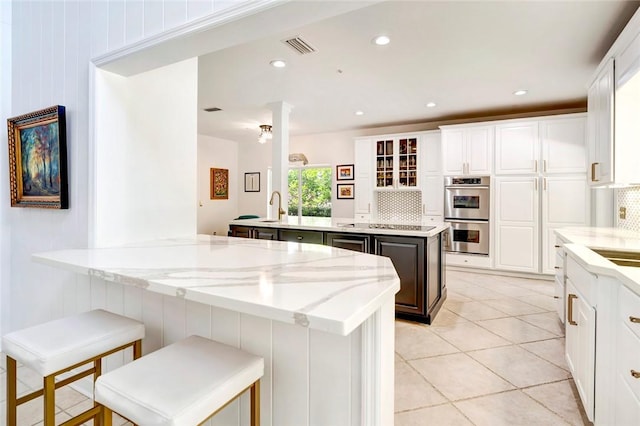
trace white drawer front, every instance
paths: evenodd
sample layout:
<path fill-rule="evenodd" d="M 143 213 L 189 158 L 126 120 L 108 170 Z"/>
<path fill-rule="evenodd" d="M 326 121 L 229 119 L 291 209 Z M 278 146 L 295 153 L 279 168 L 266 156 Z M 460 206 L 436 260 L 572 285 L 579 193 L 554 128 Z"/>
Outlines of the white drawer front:
<path fill-rule="evenodd" d="M 617 327 L 617 363 L 616 372 L 618 376 L 624 380 L 637 398 L 640 399 L 640 377 L 637 378 L 633 375 L 640 375 L 640 339 L 630 329 L 626 324 L 618 322 Z"/>
<path fill-rule="evenodd" d="M 632 332 L 640 339 L 640 297 L 633 293 L 625 287 L 621 285 L 618 295 L 619 317 L 620 322 L 627 325 Z M 640 363 L 640 351 L 636 355 Z"/>
<path fill-rule="evenodd" d="M 586 301 L 590 306 L 594 306 L 596 295 L 595 287 L 596 277 L 587 271 L 574 260 L 571 256 L 567 256 L 566 261 L 566 275 L 573 283 L 579 292 L 585 297 Z"/>

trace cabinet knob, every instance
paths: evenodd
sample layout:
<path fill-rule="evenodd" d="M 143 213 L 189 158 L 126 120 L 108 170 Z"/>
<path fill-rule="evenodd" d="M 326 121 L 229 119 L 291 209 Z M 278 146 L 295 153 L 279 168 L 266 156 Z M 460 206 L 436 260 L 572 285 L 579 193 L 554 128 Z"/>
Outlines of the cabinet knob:
<path fill-rule="evenodd" d="M 629 320 L 630 322 L 635 323 L 640 323 L 640 318 L 631 316 L 630 315 Z"/>
<path fill-rule="evenodd" d="M 303 238 L 303 236 L 297 236 L 297 238 L 296 236 L 297 240 L 302 240 Z"/>
<path fill-rule="evenodd" d="M 631 376 L 637 379 L 639 379 L 640 377 L 640 372 L 638 371 L 636 371 L 632 369 L 631 371 L 630 369 L 630 372 Z"/>
<path fill-rule="evenodd" d="M 554 245 L 555 248 L 561 248 L 561 246 L 559 245 Z"/>

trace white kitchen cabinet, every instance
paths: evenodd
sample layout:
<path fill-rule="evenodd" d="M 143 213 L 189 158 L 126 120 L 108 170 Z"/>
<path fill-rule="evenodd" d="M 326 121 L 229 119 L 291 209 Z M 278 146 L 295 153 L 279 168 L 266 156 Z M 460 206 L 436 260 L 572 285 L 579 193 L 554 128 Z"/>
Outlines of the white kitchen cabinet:
<path fill-rule="evenodd" d="M 373 161 L 372 157 L 373 149 L 373 141 L 370 139 L 356 139 L 354 143 L 355 147 L 354 163 L 355 185 L 356 190 L 354 198 L 354 208 L 355 218 L 360 221 L 369 221 L 372 207 L 372 181 L 371 168 Z"/>
<path fill-rule="evenodd" d="M 506 175 L 533 174 L 538 172 L 540 151 L 539 144 L 539 123 L 536 121 L 517 121 L 496 125 L 495 168 L 496 175 Z"/>
<path fill-rule="evenodd" d="M 442 141 L 443 175 L 473 175 L 477 176 L 486 175 L 490 175 L 492 171 L 492 161 L 494 138 L 494 126 L 483 126 L 442 126 Z"/>
<path fill-rule="evenodd" d="M 541 188 L 542 200 L 541 205 L 542 253 L 542 274 L 555 274 L 555 245 L 556 241 L 554 230 L 561 227 L 572 226 L 588 226 L 590 218 L 590 189 L 583 175 L 569 175 L 567 176 L 550 176 L 541 178 Z"/>
<path fill-rule="evenodd" d="M 420 162 L 421 178 L 422 200 L 422 208 L 423 220 L 430 221 L 443 217 L 444 213 L 444 182 L 441 165 L 441 138 L 440 131 L 434 131 L 423 134 L 420 143 L 419 150 L 421 158 Z"/>
<path fill-rule="evenodd" d="M 611 184 L 614 180 L 613 158 L 614 106 L 614 61 L 611 57 L 606 62 L 588 90 L 588 130 L 587 134 L 588 152 L 588 170 L 589 181 L 593 186 Z"/>
<path fill-rule="evenodd" d="M 614 371 L 614 414 L 615 418 L 612 424 L 621 425 L 640 425 L 640 297 L 630 291 L 624 285 L 620 285 L 617 299 L 618 313 L 615 322 L 615 348 L 614 352 L 616 357 Z"/>
<path fill-rule="evenodd" d="M 556 301 L 556 311 L 561 322 L 564 324 L 566 315 L 565 309 L 566 279 L 565 273 L 566 265 L 566 253 L 563 246 L 565 241 L 556 235 L 556 244 L 554 245 L 555 251 L 555 266 L 554 289 L 554 297 Z"/>
<path fill-rule="evenodd" d="M 495 228 L 496 246 L 495 267 L 501 269 L 528 272 L 538 272 L 539 258 L 539 186 L 537 177 L 496 177 L 494 181 L 495 193 Z"/>
<path fill-rule="evenodd" d="M 596 331 L 596 312 L 594 304 L 596 278 L 579 265 L 570 255 L 567 259 L 566 300 L 567 305 L 565 327 L 566 338 L 565 345 L 565 357 L 587 416 L 590 421 L 594 420 L 595 371 Z"/>
<path fill-rule="evenodd" d="M 584 173 L 586 162 L 585 146 L 586 142 L 586 123 L 584 114 L 573 114 L 534 120 L 529 119 L 517 120 L 511 120 L 503 124 L 496 125 L 495 169 L 497 175 L 514 175 L 544 173 L 549 174 Z"/>
<path fill-rule="evenodd" d="M 374 189 L 414 189 L 419 187 L 420 178 L 419 169 L 419 135 L 413 135 L 407 136 L 397 136 L 385 137 L 375 140 L 374 145 L 374 168 L 375 172 L 374 181 Z"/>

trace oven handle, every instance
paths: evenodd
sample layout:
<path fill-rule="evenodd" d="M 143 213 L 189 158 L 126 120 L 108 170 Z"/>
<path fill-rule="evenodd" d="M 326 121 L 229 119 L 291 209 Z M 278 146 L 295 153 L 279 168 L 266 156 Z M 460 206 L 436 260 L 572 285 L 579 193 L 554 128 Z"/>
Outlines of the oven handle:
<path fill-rule="evenodd" d="M 445 185 L 445 189 L 488 189 L 491 187 L 488 185 Z"/>
<path fill-rule="evenodd" d="M 449 218 L 445 218 L 444 221 L 447 222 L 467 223 L 471 223 L 480 224 L 489 223 L 489 219 L 483 219 L 471 220 L 463 219 Z"/>

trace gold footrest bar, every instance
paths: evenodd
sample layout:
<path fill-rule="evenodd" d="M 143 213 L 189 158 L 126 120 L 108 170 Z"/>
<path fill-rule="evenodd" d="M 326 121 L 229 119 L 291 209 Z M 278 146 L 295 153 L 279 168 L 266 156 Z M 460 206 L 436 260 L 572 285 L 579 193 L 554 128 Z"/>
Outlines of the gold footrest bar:
<path fill-rule="evenodd" d="M 59 426 L 75 426 L 83 424 L 89 420 L 93 419 L 95 420 L 97 416 L 101 413 L 101 407 L 97 406 L 90 409 L 80 414 L 75 417 L 60 424 Z"/>

